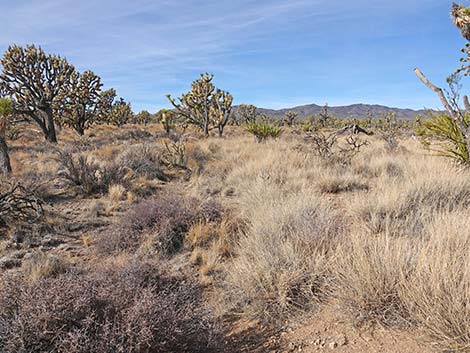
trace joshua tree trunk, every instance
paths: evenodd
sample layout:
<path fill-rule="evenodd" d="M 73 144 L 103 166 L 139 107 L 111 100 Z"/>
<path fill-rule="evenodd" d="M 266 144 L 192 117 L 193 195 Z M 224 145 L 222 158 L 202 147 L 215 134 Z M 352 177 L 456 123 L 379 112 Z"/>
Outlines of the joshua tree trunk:
<path fill-rule="evenodd" d="M 6 175 L 10 174 L 12 170 L 11 167 L 9 155 L 8 151 L 8 147 L 6 143 L 4 136 L 0 136 L 0 174 L 2 175 Z"/>

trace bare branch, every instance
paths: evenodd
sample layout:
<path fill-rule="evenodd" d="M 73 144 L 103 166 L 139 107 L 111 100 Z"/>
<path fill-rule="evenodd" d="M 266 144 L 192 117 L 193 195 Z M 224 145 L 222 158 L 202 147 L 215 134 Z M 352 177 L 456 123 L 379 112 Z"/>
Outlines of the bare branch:
<path fill-rule="evenodd" d="M 445 96 L 443 90 L 435 85 L 430 81 L 427 78 L 419 69 L 420 68 L 415 68 L 414 71 L 416 75 L 421 81 L 424 84 L 438 95 L 441 101 L 445 108 L 451 116 L 455 117 L 457 115 L 455 111 L 452 108 Z"/>

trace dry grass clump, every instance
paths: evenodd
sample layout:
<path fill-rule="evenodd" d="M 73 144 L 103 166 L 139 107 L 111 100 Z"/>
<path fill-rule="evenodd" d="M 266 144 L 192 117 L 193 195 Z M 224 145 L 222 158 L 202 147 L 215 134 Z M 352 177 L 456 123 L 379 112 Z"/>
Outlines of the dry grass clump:
<path fill-rule="evenodd" d="M 361 177 L 357 175 L 346 169 L 339 168 L 337 169 L 326 169 L 323 174 L 322 172 L 318 177 L 316 181 L 317 186 L 319 190 L 323 193 L 328 193 L 335 194 L 343 192 L 363 191 L 369 189 L 368 183 Z"/>
<path fill-rule="evenodd" d="M 267 195 L 266 199 L 259 195 L 255 198 L 259 201 L 252 205 L 251 215 L 248 219 L 248 229 L 242 234 L 234 250 L 234 259 L 226 265 L 226 276 L 224 285 L 228 302 L 235 312 L 240 312 L 248 317 L 270 321 L 282 320 L 300 310 L 305 310 L 316 300 L 318 301 L 324 293 L 324 283 L 328 273 L 328 256 L 336 241 L 343 233 L 343 224 L 340 217 L 318 197 L 296 194 L 277 198 Z"/>
<path fill-rule="evenodd" d="M 418 253 L 414 271 L 407 282 L 403 283 L 401 294 L 413 319 L 428 333 L 439 348 L 449 351 L 458 352 L 470 352 L 470 261 L 468 256 L 470 252 L 470 215 L 468 211 L 441 215 L 434 220 L 426 229 L 427 240 Z"/>
<path fill-rule="evenodd" d="M 109 186 L 108 195 L 109 200 L 115 203 L 117 203 L 124 199 L 125 194 L 126 196 L 126 191 L 125 187 L 119 184 Z"/>
<path fill-rule="evenodd" d="M 23 261 L 22 266 L 22 270 L 24 274 L 26 280 L 33 282 L 46 278 L 55 277 L 66 272 L 70 267 L 70 263 L 62 257 L 55 255 L 44 253 L 46 252 L 38 251 L 33 253 L 30 257 Z"/>
<path fill-rule="evenodd" d="M 31 283 L 19 275 L 7 274 L 1 279 L 0 294 L 0 351 L 7 353 L 28 352 L 61 352 L 65 353 L 92 352 L 98 353 L 117 352 L 204 352 L 211 351 L 212 340 L 217 337 L 211 315 L 203 309 L 200 290 L 197 285 L 186 279 L 170 277 L 160 273 L 151 264 L 141 263 L 132 263 L 124 266 L 99 269 L 93 272 L 83 272 L 71 271 L 57 276 L 41 279 Z"/>
<path fill-rule="evenodd" d="M 385 235 L 372 236 L 361 234 L 354 234 L 338 248 L 332 267 L 335 277 L 336 290 L 335 294 L 341 301 L 343 305 L 351 314 L 356 324 L 363 324 L 369 322 L 376 322 L 386 325 L 404 325 L 408 317 L 405 305 L 400 296 L 400 290 L 403 283 L 408 280 L 409 275 L 414 268 L 416 249 L 417 245 L 412 239 L 400 237 L 393 237 Z"/>

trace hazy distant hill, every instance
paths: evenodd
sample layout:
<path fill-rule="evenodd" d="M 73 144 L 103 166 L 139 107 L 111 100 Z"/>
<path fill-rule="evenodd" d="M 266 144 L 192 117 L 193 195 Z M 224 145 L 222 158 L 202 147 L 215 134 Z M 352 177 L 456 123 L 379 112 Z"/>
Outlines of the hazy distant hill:
<path fill-rule="evenodd" d="M 385 113 L 394 112 L 396 113 L 398 118 L 405 119 L 414 119 L 417 115 L 426 113 L 426 110 L 418 110 L 395 108 L 387 107 L 387 106 L 363 104 L 353 104 L 355 105 L 343 106 L 329 107 L 329 113 L 339 118 L 356 117 L 365 117 L 369 114 L 372 114 L 375 118 Z M 288 111 L 293 111 L 297 112 L 299 117 L 302 118 L 318 114 L 322 110 L 322 106 L 313 104 L 278 110 L 259 108 L 258 111 L 273 117 L 281 117 Z"/>

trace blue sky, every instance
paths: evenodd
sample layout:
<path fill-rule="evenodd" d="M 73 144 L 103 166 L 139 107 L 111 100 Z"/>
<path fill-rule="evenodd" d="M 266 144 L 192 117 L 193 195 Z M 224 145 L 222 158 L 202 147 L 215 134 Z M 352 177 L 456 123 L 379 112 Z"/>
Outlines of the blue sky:
<path fill-rule="evenodd" d="M 0 50 L 4 51 L 10 44 L 39 44 L 48 52 L 62 54 L 80 70 L 91 69 L 103 78 L 105 87 L 115 87 L 120 95 L 132 102 L 134 110 L 146 109 L 152 112 L 167 106 L 166 93 L 178 96 L 189 88 L 190 83 L 201 71 L 214 73 L 216 86 L 232 92 L 236 103 L 251 103 L 261 107 L 279 108 L 311 103 L 337 105 L 365 103 L 414 108 L 440 108 L 436 96 L 418 81 L 412 70 L 417 65 L 435 84 L 444 85 L 445 79 L 459 65 L 460 49 L 466 44 L 449 19 L 451 0 L 245 0 L 219 1 L 172 0 L 1 0 L 2 16 L 0 23 Z"/>

